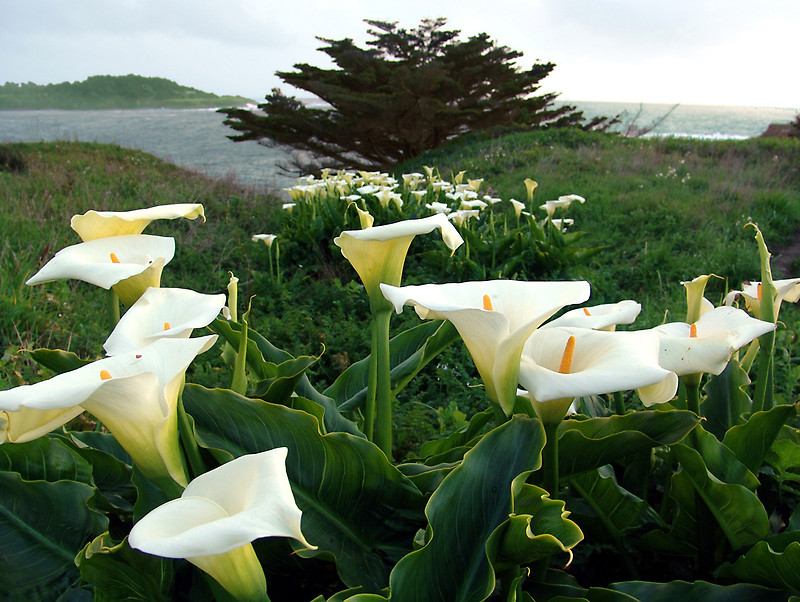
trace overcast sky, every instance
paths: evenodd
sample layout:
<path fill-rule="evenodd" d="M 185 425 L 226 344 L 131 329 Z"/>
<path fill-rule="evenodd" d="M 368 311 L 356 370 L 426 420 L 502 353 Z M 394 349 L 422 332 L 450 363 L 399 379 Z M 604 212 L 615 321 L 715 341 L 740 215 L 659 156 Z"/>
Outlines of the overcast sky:
<path fill-rule="evenodd" d="M 800 0 L 440 0 L 41 0 L 0 0 L 0 82 L 59 83 L 101 74 L 159 76 L 215 94 L 240 94 L 260 101 L 271 88 L 282 85 L 274 72 L 291 70 L 293 64 L 302 62 L 329 67 L 316 36 L 338 39 L 349 36 L 361 45 L 368 37 L 363 19 L 397 21 L 401 27 L 412 28 L 423 18 L 444 16 L 450 28 L 462 31 L 462 39 L 486 31 L 497 43 L 525 53 L 519 64 L 525 68 L 538 61 L 557 63 L 555 71 L 543 81 L 542 91 L 561 93 L 561 100 L 582 100 L 737 105 L 800 108 L 800 42 Z M 284 93 L 298 94 L 284 85 Z"/>

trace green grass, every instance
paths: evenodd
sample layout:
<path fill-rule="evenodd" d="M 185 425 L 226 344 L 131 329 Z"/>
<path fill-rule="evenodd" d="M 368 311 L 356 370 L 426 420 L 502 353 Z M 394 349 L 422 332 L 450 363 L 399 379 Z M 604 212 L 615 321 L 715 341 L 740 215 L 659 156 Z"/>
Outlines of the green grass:
<path fill-rule="evenodd" d="M 0 349 L 6 360 L 0 369 L 0 387 L 38 379 L 40 371 L 19 350 L 44 346 L 69 349 L 86 358 L 99 356 L 108 331 L 104 291 L 72 280 L 27 287 L 23 282 L 60 248 L 80 241 L 69 227 L 70 216 L 90 209 L 125 210 L 165 203 L 196 202 L 204 204 L 208 222 L 177 220 L 151 224 L 145 232 L 176 237 L 177 255 L 164 271 L 162 286 L 182 286 L 209 293 L 224 291 L 230 270 L 240 278 L 240 307 L 253 295 L 251 325 L 277 345 L 296 355 L 323 355 L 311 375 L 328 384 L 343 368 L 368 353 L 367 302 L 346 261 L 321 272 L 283 262 L 284 285 L 278 288 L 269 279 L 266 246 L 251 242 L 252 233 L 279 233 L 281 196 L 204 178 L 140 152 L 109 145 L 60 142 L 5 145 L 5 152 L 23 157 L 24 170 L 0 172 Z M 586 197 L 585 205 L 573 204 L 569 211 L 583 235 L 582 246 L 602 248 L 588 263 L 567 268 L 553 277 L 591 281 L 591 304 L 631 298 L 641 302 L 644 309 L 635 327 L 644 328 L 685 317 L 684 292 L 680 282 L 710 272 L 723 278 L 708 285 L 709 298 L 717 304 L 728 286 L 738 288 L 743 279 L 759 279 L 756 245 L 748 221 L 758 222 L 774 255 L 795 239 L 800 226 L 800 144 L 795 140 L 706 141 L 681 139 L 626 139 L 606 134 L 556 130 L 503 136 L 473 135 L 398 168 L 398 172 L 422 171 L 421 165 L 436 165 L 444 177 L 465 169 L 469 178 L 483 178 L 489 191 L 503 198 L 525 199 L 524 178 L 536 179 L 535 205 L 570 192 Z M 434 368 L 428 390 L 414 389 L 403 402 L 446 396 L 466 378 L 478 382 L 468 357 L 454 352 L 447 369 Z M 788 326 L 778 334 L 786 349 L 780 361 L 785 372 L 797 365 L 795 306 L 785 304 L 780 317 Z M 212 363 L 196 375 L 203 384 L 227 386 L 220 368 Z M 393 332 L 417 320 L 411 311 L 392 321 Z M 408 419 L 409 424 L 437 421 L 435 413 Z M 793 262 L 786 272 L 775 277 L 800 274 L 800 264 Z M 470 390 L 458 399 L 481 396 Z M 432 406 L 448 407 L 447 397 Z"/>

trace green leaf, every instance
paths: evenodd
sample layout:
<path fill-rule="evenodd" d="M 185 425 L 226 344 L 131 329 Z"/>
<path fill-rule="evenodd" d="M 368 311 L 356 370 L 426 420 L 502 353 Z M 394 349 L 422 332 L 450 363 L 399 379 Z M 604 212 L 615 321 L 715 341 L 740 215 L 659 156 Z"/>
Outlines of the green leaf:
<path fill-rule="evenodd" d="M 321 550 L 333 554 L 341 580 L 349 587 L 363 586 L 368 591 L 377 592 L 387 585 L 389 571 L 398 559 L 411 549 L 414 534 L 424 523 L 422 493 L 392 465 L 375 445 L 361 438 L 344 433 L 320 434 L 316 419 L 304 412 L 239 396 L 228 390 L 211 390 L 195 385 L 187 385 L 182 396 L 186 410 L 195 419 L 199 444 L 227 451 L 235 457 L 284 446 L 288 448 L 287 470 L 297 504 L 303 512 L 302 528 L 306 538 Z"/>
<path fill-rule="evenodd" d="M 0 600 L 19 601 L 54 600 L 79 579 L 78 570 L 74 563 L 75 554 L 90 540 L 107 529 L 108 521 L 104 516 L 91 509 L 88 504 L 95 490 L 86 484 L 63 480 L 52 483 L 44 481 L 25 481 L 16 473 L 0 473 L 0 574 Z"/>
<path fill-rule="evenodd" d="M 487 555 L 486 542 L 498 526 L 508 519 L 512 511 L 512 482 L 521 474 L 539 468 L 545 437 L 540 421 L 515 415 L 511 420 L 490 432 L 465 456 L 463 462 L 447 476 L 431 497 L 426 509 L 432 536 L 424 547 L 405 556 L 391 573 L 391 600 L 406 602 L 440 601 L 457 602 L 475 602 L 486 599 L 495 587 L 495 576 Z"/>
<path fill-rule="evenodd" d="M 774 551 L 767 542 L 762 541 L 757 543 L 744 555 L 731 565 L 724 565 L 718 569 L 717 575 L 725 579 L 732 579 L 756 583 L 770 587 L 786 589 L 796 592 L 800 592 L 800 543 L 792 542 L 781 552 Z"/>
<path fill-rule="evenodd" d="M 786 593 L 750 584 L 720 585 L 702 581 L 691 582 L 677 581 L 661 583 L 634 581 L 611 584 L 609 588 L 629 595 L 643 602 L 692 602 L 696 601 L 709 602 L 786 602 Z"/>
<path fill-rule="evenodd" d="M 275 366 L 275 376 L 258 382 L 252 395 L 269 402 L 284 405 L 288 405 L 291 396 L 305 372 L 313 364 L 318 361 L 318 357 L 303 356 L 287 360 Z"/>
<path fill-rule="evenodd" d="M 796 407 L 792 405 L 778 405 L 768 410 L 754 413 L 745 424 L 733 427 L 725 435 L 723 442 L 734 452 L 741 462 L 753 472 L 757 472 L 763 461 L 784 424 L 797 413 Z"/>
<path fill-rule="evenodd" d="M 488 409 L 473 415 L 467 425 L 447 437 L 428 441 L 421 446 L 420 451 L 420 457 L 425 458 L 432 456 L 437 456 L 459 447 L 467 446 L 477 437 L 484 427 L 492 421 L 494 414 L 492 409 Z"/>
<path fill-rule="evenodd" d="M 0 445 L 0 470 L 19 473 L 23 479 L 27 481 L 42 480 L 52 482 L 63 480 L 76 481 L 92 485 L 92 466 L 77 450 L 58 438 L 45 436 L 25 443 Z"/>
<path fill-rule="evenodd" d="M 700 454 L 706 467 L 711 474 L 722 482 L 739 484 L 753 491 L 759 487 L 760 483 L 754 474 L 741 462 L 728 446 L 721 442 L 713 435 L 699 427 L 694 430 L 692 435 L 685 443 L 691 442 L 691 446 Z"/>
<path fill-rule="evenodd" d="M 583 533 L 575 522 L 566 517 L 570 514 L 564 510 L 565 504 L 562 500 L 551 500 L 547 491 L 536 486 L 515 482 L 512 488 L 520 490 L 514 495 L 513 515 L 496 529 L 487 542 L 487 551 L 495 570 L 499 571 L 526 564 L 561 553 L 568 553 L 571 561 L 571 551 L 583 538 Z"/>
<path fill-rule="evenodd" d="M 646 502 L 620 486 L 616 481 L 613 470 L 606 465 L 594 471 L 582 473 L 571 479 L 570 484 L 588 504 L 592 512 L 586 514 L 586 521 L 600 522 L 611 537 L 614 542 L 627 532 L 634 530 L 647 523 L 664 524 L 653 508 Z M 581 511 L 574 509 L 576 513 Z"/>
<path fill-rule="evenodd" d="M 254 330 L 248 330 L 248 347 L 247 356 L 249 364 L 259 379 L 264 380 L 277 376 L 277 365 L 295 359 L 291 354 L 274 346 L 265 338 Z M 318 392 L 311 384 L 307 376 L 302 373 L 295 388 L 297 394 L 322 406 L 325 411 L 324 422 L 326 432 L 347 432 L 357 436 L 364 437 L 355 424 L 342 416 L 337 404 L 329 397 Z M 238 346 L 241 326 L 234 322 L 230 322 L 217 318 L 209 327 L 215 332 L 220 333 L 232 346 Z"/>
<path fill-rule="evenodd" d="M 566 480 L 580 473 L 593 470 L 629 454 L 634 454 L 661 445 L 672 445 L 683 439 L 698 423 L 699 419 L 693 412 L 674 410 L 672 411 L 645 411 L 629 413 L 623 416 L 615 416 L 582 420 L 564 420 L 558 429 L 559 439 L 559 470 L 561 479 Z"/>
<path fill-rule="evenodd" d="M 89 360 L 84 360 L 78 357 L 75 353 L 65 351 L 58 349 L 54 350 L 43 348 L 39 348 L 30 352 L 30 356 L 39 364 L 57 373 L 58 374 L 71 371 L 92 362 Z"/>
<path fill-rule="evenodd" d="M 108 533 L 104 533 L 93 540 L 74 558 L 83 579 L 94 586 L 95 602 L 137 601 L 144 602 L 168 602 L 172 599 L 169 594 L 173 579 L 172 560 L 146 554 L 131 549 L 125 541 L 116 545 L 111 542 Z"/>
<path fill-rule="evenodd" d="M 716 376 L 712 375 L 703 388 L 707 396 L 701 404 L 701 412 L 706 419 L 703 427 L 721 440 L 729 429 L 744 422 L 742 415 L 750 412 L 752 402 L 744 389 L 751 383 L 749 376 L 737 360 L 732 359 L 721 374 Z"/>
<path fill-rule="evenodd" d="M 769 519 L 766 511 L 756 494 L 741 485 L 721 482 L 710 474 L 700 454 L 695 450 L 683 444 L 673 446 L 673 451 L 698 494 L 711 512 L 733 548 L 738 549 L 749 546 L 763 539 L 769 534 L 770 528 Z M 701 524 L 697 528 L 704 528 Z"/>
<path fill-rule="evenodd" d="M 414 376 L 451 343 L 459 338 L 458 332 L 449 321 L 435 321 L 420 324 L 397 335 L 390 340 L 390 371 L 392 392 L 395 396 Z M 370 355 L 347 368 L 323 394 L 334 399 L 341 411 L 350 411 L 361 405 L 366 398 Z"/>

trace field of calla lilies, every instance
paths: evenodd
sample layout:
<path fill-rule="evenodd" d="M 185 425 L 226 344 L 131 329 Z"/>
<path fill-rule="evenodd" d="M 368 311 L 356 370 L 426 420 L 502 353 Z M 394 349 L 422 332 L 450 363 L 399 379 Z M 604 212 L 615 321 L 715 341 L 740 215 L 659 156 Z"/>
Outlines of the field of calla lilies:
<path fill-rule="evenodd" d="M 253 253 L 267 252 L 271 285 L 281 287 L 291 266 L 348 262 L 360 278 L 370 315 L 352 317 L 369 325 L 370 354 L 347 366 L 329 386 L 308 377 L 319 357 L 277 347 L 250 325 L 250 300 L 241 298 L 236 274 L 231 274 L 227 295 L 160 286 L 181 240 L 144 233 L 153 220 L 205 220 L 204 207 L 195 203 L 162 205 L 130 211 L 89 211 L 73 217 L 70 225 L 81 241 L 56 252 L 26 284 L 40 288 L 62 278 L 89 282 L 106 298 L 111 323 L 102 358 L 92 361 L 59 349 L 33 349 L 32 358 L 55 374 L 49 379 L 0 391 L 0 564 L 1 600 L 227 600 L 336 602 L 635 601 L 699 599 L 786 601 L 800 594 L 800 434 L 795 402 L 775 395 L 776 328 L 782 307 L 800 299 L 800 279 L 773 279 L 766 232 L 748 224 L 761 270 L 716 306 L 705 297 L 706 285 L 720 276 L 705 274 L 674 286 L 685 288 L 685 318 L 645 329 L 635 326 L 641 307 L 636 298 L 596 303 L 587 280 L 539 280 L 543 266 L 567 266 L 593 256 L 568 212 L 573 204 L 592 203 L 574 192 L 544 203 L 536 200 L 536 181 L 526 179 L 523 200 L 497 198 L 462 172 L 445 179 L 433 168 L 397 178 L 381 173 L 345 172 L 309 176 L 290 189 L 280 233 L 254 233 Z M 451 431 L 399 456 L 396 398 L 410 384 L 427 378 L 448 347 L 464 344 L 480 377 L 482 403 Z M 214 386 L 191 383 L 186 371 L 204 363 L 224 365 Z M 414 312 L 408 328 L 391 328 L 397 314 Z"/>

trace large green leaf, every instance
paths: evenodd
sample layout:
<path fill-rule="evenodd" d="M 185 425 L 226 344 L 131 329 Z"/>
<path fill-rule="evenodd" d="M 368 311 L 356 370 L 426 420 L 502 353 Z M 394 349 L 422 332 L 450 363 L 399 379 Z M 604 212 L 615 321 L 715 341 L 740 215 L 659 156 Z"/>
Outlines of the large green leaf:
<path fill-rule="evenodd" d="M 752 545 L 766 537 L 770 530 L 769 518 L 765 509 L 756 494 L 744 486 L 734 483 L 724 483 L 710 474 L 699 452 L 685 445 L 679 444 L 672 448 L 682 467 L 683 471 L 691 481 L 695 489 L 718 523 L 733 548 L 738 549 Z M 697 528 L 704 528 L 702 524 Z"/>
<path fill-rule="evenodd" d="M 199 443 L 204 446 L 224 450 L 235 457 L 283 446 L 288 447 L 287 471 L 297 503 L 303 512 L 302 529 L 307 539 L 322 551 L 333 553 L 341 580 L 350 587 L 362 585 L 369 591 L 377 592 L 387 585 L 389 571 L 396 561 L 411 549 L 414 534 L 424 523 L 423 509 L 424 498 L 417 488 L 390 463 L 378 448 L 366 440 L 344 433 L 320 434 L 316 419 L 304 412 L 239 396 L 228 390 L 211 390 L 195 385 L 187 385 L 182 396 L 186 410 L 194 419 Z"/>
<path fill-rule="evenodd" d="M 638 453 L 656 446 L 674 444 L 683 439 L 698 423 L 699 419 L 693 412 L 675 410 L 666 412 L 656 411 L 633 412 L 622 416 L 563 421 L 558 430 L 559 442 L 559 468 L 561 480 L 566 480 L 578 474 L 595 469 L 627 455 Z"/>
<path fill-rule="evenodd" d="M 146 554 L 133 550 L 127 545 L 127 541 L 114 545 L 107 532 L 92 540 L 77 556 L 75 562 L 83 579 L 94 586 L 95 602 L 116 602 L 122 600 L 133 602 L 169 602 L 171 598 L 169 594 L 173 579 L 172 560 Z"/>
<path fill-rule="evenodd" d="M 599 522 L 610 537 L 612 542 L 616 542 L 623 535 L 646 524 L 663 524 L 656 511 L 645 501 L 623 488 L 617 483 L 613 470 L 606 465 L 594 471 L 582 473 L 570 480 L 570 485 L 584 500 L 586 507 L 583 511 L 585 520 L 578 520 L 579 524 L 590 523 L 594 526 Z M 581 507 L 573 508 L 573 513 L 581 514 Z"/>
<path fill-rule="evenodd" d="M 405 556 L 391 573 L 391 600 L 402 602 L 446 601 L 451 602 L 475 602 L 486 599 L 495 588 L 495 576 L 486 551 L 487 541 L 496 528 L 507 520 L 512 511 L 512 484 L 519 475 L 539 468 L 545 438 L 541 422 L 522 416 L 514 416 L 511 420 L 487 434 L 464 458 L 463 462 L 448 475 L 430 498 L 426 511 L 432 536 L 425 546 Z"/>
<path fill-rule="evenodd" d="M 23 479 L 28 481 L 39 480 L 54 482 L 61 480 L 70 480 L 92 485 L 92 466 L 75 448 L 58 438 L 46 436 L 25 443 L 0 445 L 0 470 L 19 473 Z"/>
<path fill-rule="evenodd" d="M 30 352 L 31 357 L 39 364 L 57 373 L 62 373 L 74 370 L 86 364 L 90 363 L 91 360 L 84 360 L 80 358 L 74 353 L 56 349 L 39 348 Z"/>
<path fill-rule="evenodd" d="M 74 563 L 75 554 L 90 540 L 107 529 L 108 523 L 106 518 L 89 507 L 90 498 L 94 495 L 95 489 L 83 483 L 62 480 L 54 483 L 43 481 L 24 481 L 18 473 L 2 472 L 0 476 L 0 600 L 17 601 L 55 600 L 79 579 L 78 570 Z"/>
<path fill-rule="evenodd" d="M 766 411 L 755 412 L 745 424 L 733 427 L 726 433 L 723 441 L 736 455 L 742 463 L 752 471 L 757 472 L 781 429 L 788 419 L 796 414 L 796 407 L 792 405 L 778 405 Z"/>
<path fill-rule="evenodd" d="M 565 511 L 565 503 L 560 500 L 551 500 L 547 491 L 533 485 L 520 483 L 518 478 L 512 486 L 513 494 L 513 515 L 496 529 L 487 542 L 487 551 L 495 570 L 499 571 L 516 566 L 528 564 L 561 553 L 573 558 L 571 550 L 583 539 L 583 533 L 576 523 L 566 517 L 571 513 Z"/>
<path fill-rule="evenodd" d="M 720 585 L 702 581 L 691 582 L 679 581 L 674 581 L 663 583 L 634 581 L 611 584 L 609 588 L 629 595 L 643 602 L 737 602 L 787 602 L 787 593 L 750 584 Z"/>
<path fill-rule="evenodd" d="M 732 359 L 720 375 L 712 376 L 702 389 L 706 392 L 706 397 L 701 404 L 701 412 L 706 419 L 703 427 L 721 440 L 729 429 L 744 422 L 743 414 L 751 412 L 751 401 L 745 390 L 751 381 L 747 373 L 736 359 Z"/>
<path fill-rule="evenodd" d="M 414 376 L 451 343 L 459 338 L 458 332 L 449 321 L 434 321 L 421 324 L 398 334 L 390 340 L 390 372 L 392 392 L 395 396 Z M 367 384 L 370 358 L 367 356 L 347 368 L 323 394 L 333 398 L 342 411 L 350 411 L 363 404 L 367 394 Z"/>
<path fill-rule="evenodd" d="M 455 448 L 469 445 L 492 420 L 494 416 L 494 412 L 491 408 L 475 414 L 465 426 L 447 437 L 428 441 L 423 444 L 420 449 L 420 457 L 425 458 L 432 456 L 438 456 Z"/>
<path fill-rule="evenodd" d="M 276 347 L 265 338 L 254 330 L 250 329 L 248 335 L 247 362 L 261 381 L 277 376 L 277 365 L 295 359 L 290 353 Z M 337 404 L 333 399 L 318 392 L 311 384 L 306 374 L 302 374 L 296 383 L 295 390 L 297 394 L 320 405 L 325 409 L 324 424 L 327 432 L 346 432 L 357 436 L 364 437 L 355 424 L 351 421 L 342 416 Z M 219 333 L 233 346 L 238 349 L 242 325 L 217 318 L 210 326 L 213 331 Z"/>
<path fill-rule="evenodd" d="M 709 472 L 722 482 L 739 484 L 753 491 L 757 489 L 760 484 L 756 477 L 739 459 L 727 445 L 722 443 L 712 434 L 699 426 L 684 443 L 689 444 L 699 453 Z"/>
<path fill-rule="evenodd" d="M 782 551 L 776 551 L 767 542 L 763 541 L 757 543 L 744 555 L 731 565 L 726 565 L 719 568 L 717 575 L 722 578 L 761 584 L 766 586 L 791 590 L 796 593 L 800 592 L 800 542 L 792 542 Z"/>

